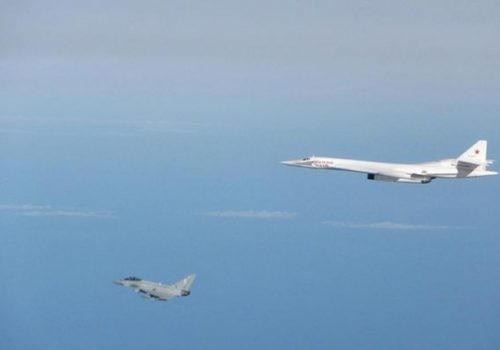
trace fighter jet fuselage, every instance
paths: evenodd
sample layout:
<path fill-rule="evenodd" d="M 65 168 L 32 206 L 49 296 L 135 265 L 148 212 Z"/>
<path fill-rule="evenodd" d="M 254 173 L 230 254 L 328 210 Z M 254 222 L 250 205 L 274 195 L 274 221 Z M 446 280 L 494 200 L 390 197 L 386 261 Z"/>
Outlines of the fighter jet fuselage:
<path fill-rule="evenodd" d="M 141 293 L 142 296 L 147 299 L 151 299 L 161 301 L 165 301 L 171 298 L 190 295 L 190 287 L 195 277 L 193 273 L 173 285 L 169 285 L 145 280 L 135 277 L 129 277 L 115 281 L 113 282 L 116 284 L 128 287 L 134 289 L 137 293 Z"/>
<path fill-rule="evenodd" d="M 486 167 L 493 162 L 486 159 L 487 141 L 481 139 L 459 157 L 454 159 L 447 159 L 423 163 L 409 164 L 377 162 L 338 158 L 320 157 L 314 156 L 302 159 L 281 162 L 286 165 L 316 169 L 338 170 L 355 172 L 366 173 L 369 180 L 384 181 L 407 183 L 428 183 L 437 178 L 469 178 L 493 175 L 499 174 L 494 171 L 488 171 Z"/>

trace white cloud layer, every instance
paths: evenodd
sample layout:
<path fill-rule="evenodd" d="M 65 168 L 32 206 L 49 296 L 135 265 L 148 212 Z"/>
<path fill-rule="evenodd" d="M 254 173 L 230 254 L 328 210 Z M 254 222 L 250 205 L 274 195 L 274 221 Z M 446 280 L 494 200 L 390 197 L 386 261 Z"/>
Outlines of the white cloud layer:
<path fill-rule="evenodd" d="M 0 213 L 7 213 L 13 215 L 40 217 L 58 217 L 103 218 L 109 218 L 113 217 L 113 212 L 102 212 L 78 210 L 59 208 L 55 208 L 49 205 L 18 204 L 0 204 Z"/>
<path fill-rule="evenodd" d="M 441 230 L 464 229 L 470 229 L 471 227 L 460 226 L 444 225 L 425 225 L 421 224 L 401 223 L 397 223 L 388 221 L 369 223 L 344 222 L 340 221 L 332 221 L 328 220 L 323 222 L 325 224 L 331 226 L 340 228 L 355 229 L 374 229 L 397 230 Z"/>
<path fill-rule="evenodd" d="M 297 216 L 298 214 L 284 211 L 268 211 L 262 210 L 258 211 L 254 210 L 239 211 L 229 210 L 227 211 L 213 211 L 202 213 L 205 215 L 214 217 L 227 218 L 238 218 L 261 219 L 291 219 Z"/>

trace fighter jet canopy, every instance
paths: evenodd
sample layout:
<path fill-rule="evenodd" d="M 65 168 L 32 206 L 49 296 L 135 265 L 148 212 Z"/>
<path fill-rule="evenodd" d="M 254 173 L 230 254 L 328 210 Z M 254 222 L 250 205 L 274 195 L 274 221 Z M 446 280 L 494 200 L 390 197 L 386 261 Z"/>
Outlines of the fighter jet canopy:
<path fill-rule="evenodd" d="M 141 281 L 141 279 L 133 276 L 128 277 L 124 278 L 124 280 L 129 281 Z"/>

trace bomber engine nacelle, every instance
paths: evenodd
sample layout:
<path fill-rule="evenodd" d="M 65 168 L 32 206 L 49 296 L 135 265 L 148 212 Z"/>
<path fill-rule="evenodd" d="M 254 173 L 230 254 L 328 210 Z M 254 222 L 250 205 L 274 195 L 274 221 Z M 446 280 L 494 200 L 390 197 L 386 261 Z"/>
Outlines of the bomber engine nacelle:
<path fill-rule="evenodd" d="M 430 183 L 432 179 L 430 178 L 404 178 L 387 176 L 383 175 L 373 174 L 368 174 L 367 177 L 368 180 L 380 181 L 393 182 L 406 183 L 410 183 L 421 184 Z"/>

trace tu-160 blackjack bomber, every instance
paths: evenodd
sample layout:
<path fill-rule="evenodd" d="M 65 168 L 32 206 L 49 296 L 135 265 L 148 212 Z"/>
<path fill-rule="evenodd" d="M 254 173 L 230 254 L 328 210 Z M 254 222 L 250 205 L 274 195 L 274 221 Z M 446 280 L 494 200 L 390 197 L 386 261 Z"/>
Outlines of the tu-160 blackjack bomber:
<path fill-rule="evenodd" d="M 113 282 L 116 284 L 128 287 L 133 289 L 138 293 L 140 293 L 143 298 L 159 301 L 165 301 L 175 297 L 183 297 L 191 295 L 190 288 L 195 278 L 195 274 L 191 274 L 174 284 L 170 285 L 144 280 L 133 276 L 118 280 Z"/>
<path fill-rule="evenodd" d="M 371 180 L 403 183 L 426 184 L 437 178 L 451 179 L 452 178 L 473 178 L 486 176 L 497 175 L 498 172 L 486 170 L 494 161 L 486 159 L 487 149 L 487 140 L 479 140 L 462 154 L 457 158 L 420 163 L 409 164 L 377 162 L 349 159 L 322 157 L 318 157 L 314 156 L 296 160 L 284 161 L 280 163 L 287 165 L 315 169 L 338 170 L 355 172 L 367 174 L 367 179 Z"/>

